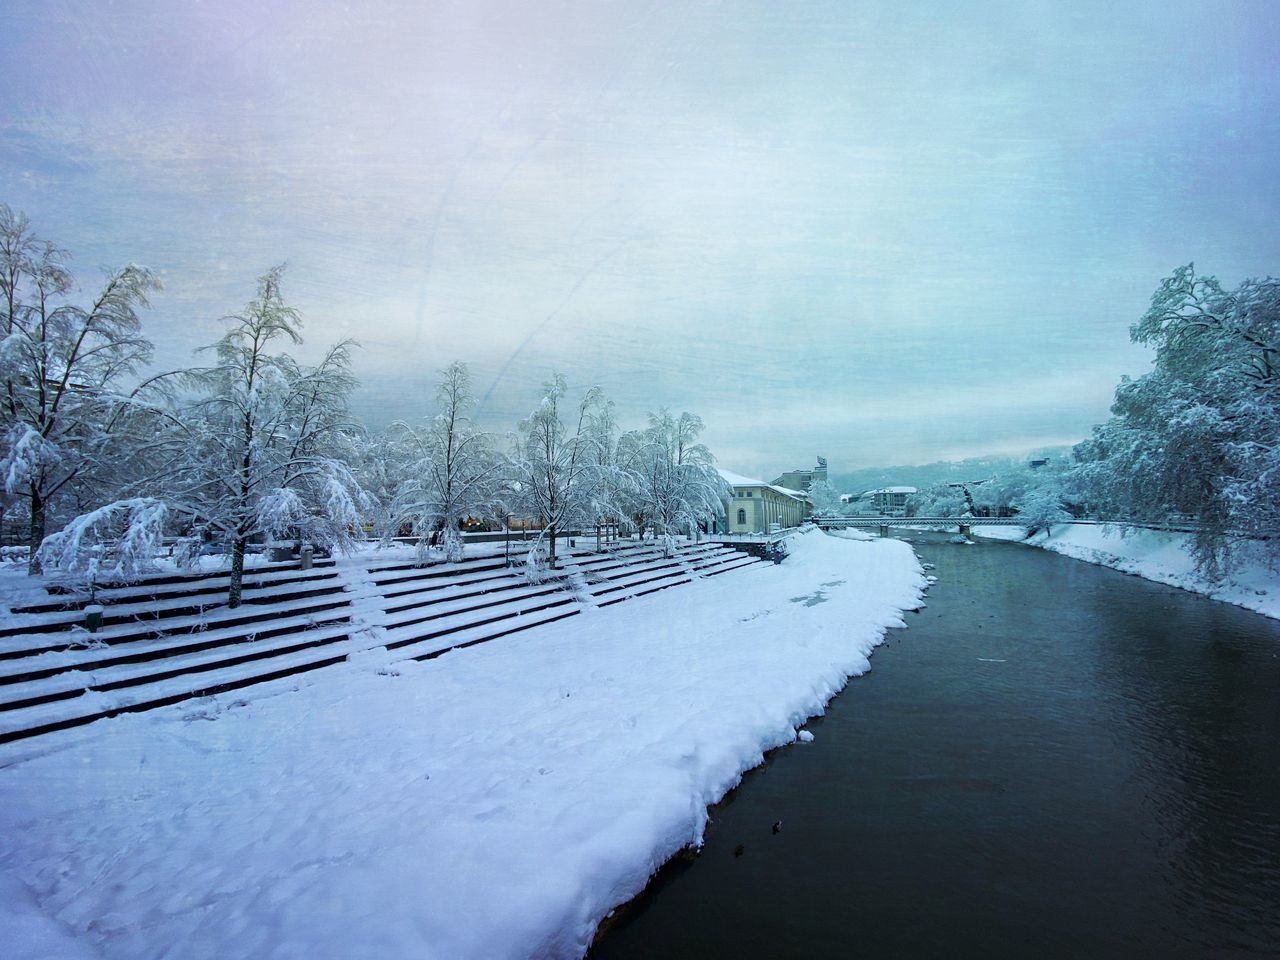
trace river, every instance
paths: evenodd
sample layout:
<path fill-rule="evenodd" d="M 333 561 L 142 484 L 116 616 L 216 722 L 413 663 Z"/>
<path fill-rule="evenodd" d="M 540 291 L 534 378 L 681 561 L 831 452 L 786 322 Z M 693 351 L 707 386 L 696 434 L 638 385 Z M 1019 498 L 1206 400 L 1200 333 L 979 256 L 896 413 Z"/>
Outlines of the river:
<path fill-rule="evenodd" d="M 591 958 L 818 957 L 1280 957 L 1280 623 L 1220 602 L 1022 545 L 994 542 L 955 546 L 939 535 L 908 534 L 937 581 L 924 608 L 874 653 L 870 673 L 854 680 L 809 727 L 817 740 L 777 751 L 716 809 L 699 857 L 667 867 L 600 937 Z"/>

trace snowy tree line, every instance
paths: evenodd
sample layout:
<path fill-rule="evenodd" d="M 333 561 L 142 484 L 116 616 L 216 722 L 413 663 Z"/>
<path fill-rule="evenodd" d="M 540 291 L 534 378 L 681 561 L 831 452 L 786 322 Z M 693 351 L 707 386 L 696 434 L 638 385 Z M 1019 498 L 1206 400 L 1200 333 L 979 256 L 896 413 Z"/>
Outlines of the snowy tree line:
<path fill-rule="evenodd" d="M 1095 509 L 1143 520 L 1192 519 L 1197 522 L 1195 553 L 1202 570 L 1215 574 L 1230 564 L 1232 543 L 1242 537 L 1264 539 L 1280 555 L 1280 343 L 1280 279 L 1248 279 L 1233 290 L 1225 290 L 1215 277 L 1198 275 L 1189 263 L 1161 282 L 1145 315 L 1130 330 L 1133 341 L 1155 348 L 1154 369 L 1135 379 L 1124 378 L 1117 388 L 1110 420 L 1094 428 L 1092 437 L 1075 448 L 1078 464 L 1071 477 L 1075 496 Z"/>
<path fill-rule="evenodd" d="M 611 402 L 596 387 L 573 395 L 563 377 L 554 374 L 528 417 L 506 439 L 484 432 L 472 419 L 475 403 L 467 367 L 456 361 L 442 370 L 433 412 L 416 423 L 399 422 L 372 436 L 349 414 L 354 342 L 337 342 L 316 365 L 300 365 L 287 350 L 301 343 L 302 318 L 282 295 L 283 267 L 260 276 L 255 295 L 242 310 L 224 318 L 225 334 L 197 354 L 200 364 L 144 377 L 152 352 L 138 316 L 160 283 L 147 269 L 132 264 L 108 274 L 99 293 L 82 305 L 64 251 L 36 236 L 26 218 L 0 203 L 0 351 L 1 511 L 8 525 L 21 514 L 33 573 L 52 568 L 99 580 L 127 578 L 146 566 L 168 536 L 179 535 L 179 561 L 192 561 L 210 541 L 225 546 L 231 567 L 230 604 L 238 606 L 246 552 L 263 540 L 305 541 L 327 550 L 347 550 L 370 521 L 381 538 L 408 530 L 424 556 L 432 548 L 451 560 L 461 556 L 460 524 L 467 518 L 526 518 L 537 530 L 532 555 L 554 563 L 556 532 L 603 522 L 625 531 L 646 527 L 667 541 L 715 518 L 729 492 L 700 436 L 705 426 L 699 417 L 659 410 L 642 429 L 620 431 Z"/>
<path fill-rule="evenodd" d="M 1216 578 L 1230 569 L 1234 546 L 1246 539 L 1266 544 L 1272 557 L 1280 562 L 1280 279 L 1248 279 L 1232 290 L 1224 289 L 1215 277 L 1198 275 L 1190 263 L 1161 281 L 1144 316 L 1129 329 L 1132 341 L 1155 348 L 1152 370 L 1135 379 L 1124 377 L 1116 389 L 1111 418 L 1094 428 L 1091 437 L 1074 447 L 1071 461 L 1050 461 L 1044 468 L 1007 471 L 966 489 L 944 484 L 921 493 L 914 504 L 918 515 L 955 515 L 954 511 L 1013 512 L 1037 529 L 1076 516 L 1165 524 L 1188 524 L 1193 531 L 1192 548 L 1200 571 Z"/>

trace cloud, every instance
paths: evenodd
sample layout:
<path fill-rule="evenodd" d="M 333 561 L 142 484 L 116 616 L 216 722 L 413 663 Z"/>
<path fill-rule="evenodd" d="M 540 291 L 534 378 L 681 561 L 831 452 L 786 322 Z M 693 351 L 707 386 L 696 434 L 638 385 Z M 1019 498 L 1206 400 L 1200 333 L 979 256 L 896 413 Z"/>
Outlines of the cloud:
<path fill-rule="evenodd" d="M 1126 338 L 1160 277 L 1189 258 L 1225 278 L 1275 271 L 1280 235 L 1266 228 L 1280 212 L 1268 161 L 1280 146 L 1270 28 L 1241 2 L 1232 18 L 1189 4 L 908 7 L 893 3 L 768 4 L 537 5 L 481 0 L 468 4 L 243 2 L 188 6 L 58 1 L 19 7 L 0 46 L 0 77 L 13 94 L 0 109 L 0 173 L 14 193 L 6 198 L 90 267 L 135 259 L 161 270 L 167 285 L 148 321 L 162 359 L 177 363 L 218 333 L 217 318 L 245 302 L 260 271 L 288 260 L 287 294 L 303 309 L 310 352 L 344 335 L 360 338 L 361 407 L 374 422 L 420 414 L 432 374 L 455 356 L 469 361 L 487 398 L 482 415 L 501 429 L 525 412 L 551 369 L 615 395 L 625 422 L 660 404 L 700 412 L 725 463 L 762 473 L 824 450 L 851 466 L 1082 434 L 1105 413 L 1115 379 L 1148 361 Z"/>

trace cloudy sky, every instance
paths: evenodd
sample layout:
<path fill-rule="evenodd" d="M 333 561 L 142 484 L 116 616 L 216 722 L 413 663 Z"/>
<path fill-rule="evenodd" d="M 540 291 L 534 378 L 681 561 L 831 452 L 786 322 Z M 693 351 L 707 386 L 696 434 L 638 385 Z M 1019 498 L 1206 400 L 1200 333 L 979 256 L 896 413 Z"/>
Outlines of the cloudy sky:
<path fill-rule="evenodd" d="M 0 45 L 0 196 L 71 252 L 83 277 L 131 259 L 160 270 L 166 286 L 145 319 L 163 365 L 182 364 L 252 292 L 255 275 L 287 260 L 287 296 L 304 311 L 309 350 L 346 335 L 361 340 L 359 409 L 372 424 L 426 412 L 435 371 L 456 357 L 472 365 L 488 426 L 509 430 L 554 368 L 576 385 L 601 384 L 627 425 L 658 404 L 701 413 L 721 463 L 743 473 L 773 473 L 825 454 L 834 470 L 1019 450 L 1076 440 L 1106 414 L 1115 380 L 1149 362 L 1126 338 L 1160 278 L 1187 260 L 1229 282 L 1280 271 L 1280 4 L 1272 2 L 747 2 L 699 0 L 374 0 L 345 4 L 300 0 L 9 0 Z"/>

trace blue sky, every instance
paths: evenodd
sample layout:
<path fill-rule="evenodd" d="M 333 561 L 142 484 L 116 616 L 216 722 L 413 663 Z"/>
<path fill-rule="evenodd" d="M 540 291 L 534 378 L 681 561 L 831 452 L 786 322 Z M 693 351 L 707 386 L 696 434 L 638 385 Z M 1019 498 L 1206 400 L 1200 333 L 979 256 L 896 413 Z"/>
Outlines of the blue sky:
<path fill-rule="evenodd" d="M 627 425 L 658 404 L 700 412 L 722 464 L 744 473 L 773 473 L 825 454 L 834 470 L 1020 450 L 1079 439 L 1106 414 L 1116 379 L 1145 370 L 1148 357 L 1126 339 L 1160 278 L 1186 260 L 1228 282 L 1280 271 L 1276 156 L 1280 156 L 1280 3 L 545 2 L 78 2 L 10 2 L 0 45 L 0 196 L 73 253 L 81 275 L 131 259 L 160 270 L 167 285 L 145 320 L 163 365 L 182 364 L 251 293 L 255 275 L 288 260 L 287 294 L 304 312 L 309 351 L 344 335 L 361 340 L 359 409 L 373 423 L 425 413 L 436 369 L 459 357 L 473 366 L 488 426 L 505 431 L 531 407 L 550 370 L 605 387 Z"/>

